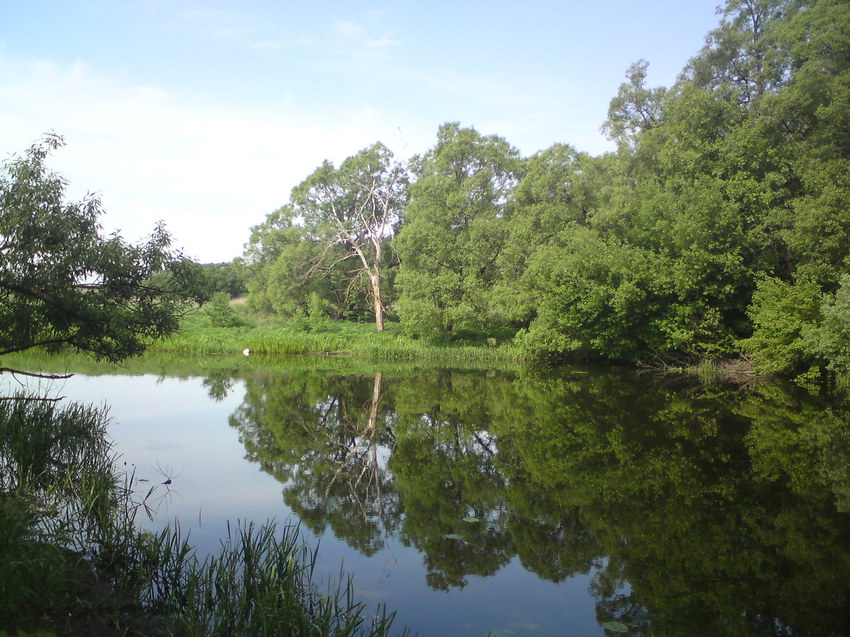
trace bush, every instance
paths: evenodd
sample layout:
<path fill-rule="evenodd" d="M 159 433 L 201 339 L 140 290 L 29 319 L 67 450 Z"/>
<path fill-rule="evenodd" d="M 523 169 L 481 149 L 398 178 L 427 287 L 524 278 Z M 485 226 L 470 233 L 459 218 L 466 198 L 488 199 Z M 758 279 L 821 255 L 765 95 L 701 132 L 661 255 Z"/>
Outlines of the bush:
<path fill-rule="evenodd" d="M 805 330 L 804 339 L 806 345 L 811 351 L 825 362 L 827 368 L 840 374 L 850 372 L 850 275 L 845 274 L 841 279 L 839 288 L 834 295 L 828 294 L 824 296 L 820 308 L 822 319 L 821 324 Z"/>
<path fill-rule="evenodd" d="M 205 313 L 212 327 L 241 327 L 247 325 L 234 311 L 230 304 L 230 298 L 225 292 L 215 292 L 211 297 L 209 302 L 206 306 Z"/>
<path fill-rule="evenodd" d="M 748 312 L 754 327 L 753 336 L 740 342 L 742 349 L 748 354 L 757 370 L 764 373 L 793 373 L 805 371 L 806 367 L 816 360 L 811 348 L 810 339 L 804 335 L 819 323 L 821 294 L 819 286 L 807 280 L 790 283 L 769 277 L 759 283 Z"/>

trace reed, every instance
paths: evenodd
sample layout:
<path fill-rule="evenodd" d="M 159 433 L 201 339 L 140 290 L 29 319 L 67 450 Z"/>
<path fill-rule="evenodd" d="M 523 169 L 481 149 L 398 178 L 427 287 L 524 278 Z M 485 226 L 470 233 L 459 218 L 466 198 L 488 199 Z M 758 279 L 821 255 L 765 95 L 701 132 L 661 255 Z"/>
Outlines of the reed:
<path fill-rule="evenodd" d="M 364 604 L 355 600 L 351 578 L 343 579 L 323 593 L 312 581 L 316 554 L 301 542 L 297 527 L 285 526 L 281 529 L 272 521 L 259 526 L 253 523 L 229 525 L 219 553 L 199 562 L 191 563 L 179 588 L 181 595 L 170 594 L 166 599 L 169 615 L 177 618 L 176 630 L 179 634 L 194 635 L 222 634 L 235 635 L 384 635 L 389 633 L 393 618 L 381 605 L 374 616 L 368 615 Z"/>

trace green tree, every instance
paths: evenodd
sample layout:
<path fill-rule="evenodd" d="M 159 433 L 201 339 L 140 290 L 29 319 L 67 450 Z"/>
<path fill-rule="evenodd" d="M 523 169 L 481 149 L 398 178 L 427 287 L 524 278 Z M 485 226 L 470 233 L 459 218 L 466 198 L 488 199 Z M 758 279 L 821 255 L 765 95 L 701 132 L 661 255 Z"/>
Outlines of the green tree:
<path fill-rule="evenodd" d="M 820 315 L 822 319 L 819 324 L 804 326 L 802 333 L 805 343 L 805 349 L 813 354 L 826 364 L 826 368 L 841 374 L 847 374 L 850 370 L 850 275 L 843 275 L 839 289 L 833 294 L 825 294 L 822 299 L 820 307 Z"/>
<path fill-rule="evenodd" d="M 608 117 L 602 129 L 609 137 L 622 143 L 633 143 L 641 131 L 649 130 L 661 122 L 663 110 L 662 103 L 667 92 L 666 88 L 647 89 L 645 83 L 649 63 L 643 59 L 630 66 L 626 74 L 629 83 L 622 83 L 616 97 L 612 99 L 609 106 Z"/>
<path fill-rule="evenodd" d="M 61 137 L 51 133 L 25 153 L 4 163 L 0 175 L 0 355 L 40 346 L 52 350 L 67 346 L 113 362 L 143 352 L 150 340 L 176 332 L 179 318 L 195 286 L 197 267 L 170 248 L 171 237 L 159 224 L 147 241 L 138 245 L 127 244 L 119 235 L 102 236 L 98 218 L 103 213 L 99 199 L 92 194 L 77 202 L 65 201 L 66 179 L 48 169 L 45 162 L 50 152 L 64 145 Z"/>
<path fill-rule="evenodd" d="M 662 311 L 657 260 L 646 250 L 601 237 L 590 229 L 573 229 L 565 233 L 556 244 L 538 249 L 530 259 L 525 281 L 534 286 L 538 299 L 536 315 L 527 332 L 519 334 L 520 343 L 536 355 L 553 355 L 577 358 L 633 359 L 663 346 L 657 320 Z"/>
<path fill-rule="evenodd" d="M 751 356 L 758 369 L 768 373 L 777 372 L 786 373 L 802 371 L 811 360 L 811 355 L 804 336 L 806 330 L 819 323 L 820 290 L 816 284 L 810 281 L 801 281 L 794 284 L 772 278 L 760 282 L 749 310 L 753 326 L 753 335 L 742 342 L 742 346 Z"/>
<path fill-rule="evenodd" d="M 728 357 L 744 349 L 766 370 L 799 373 L 812 363 L 839 370 L 843 329 L 833 318 L 827 332 L 818 331 L 832 300 L 850 266 L 850 138 L 846 126 L 850 89 L 850 4 L 833 0 L 730 0 L 723 9 L 723 20 L 671 90 L 645 88 L 646 63 L 635 64 L 611 105 L 605 129 L 620 142 L 618 153 L 577 162 L 572 174 L 555 165 L 540 177 L 529 161 L 529 185 L 518 189 L 512 225 L 517 247 L 504 250 L 505 280 L 520 280 L 523 293 L 515 295 L 516 316 L 528 330 L 521 342 L 539 354 L 633 359 L 647 355 L 687 359 Z M 781 295 L 786 288 L 789 295 L 805 304 L 796 306 Z M 520 244 L 528 245 L 527 256 L 505 256 L 521 252 Z"/>
<path fill-rule="evenodd" d="M 776 90 L 786 82 L 790 66 L 786 48 L 775 36 L 776 28 L 802 8 L 813 3 L 807 0 L 728 0 L 721 11 L 722 18 L 720 26 L 708 34 L 704 48 L 686 67 L 683 75 L 687 80 L 716 94 L 726 100 L 746 106 L 756 103 L 764 94 Z"/>
<path fill-rule="evenodd" d="M 247 283 L 249 292 L 248 303 L 252 309 L 292 318 L 309 314 L 311 299 L 316 297 L 322 300 L 329 315 L 337 319 L 366 308 L 357 303 L 358 294 L 351 294 L 350 283 L 358 280 L 348 261 L 340 261 L 343 255 L 343 246 L 327 246 L 305 228 L 291 205 L 285 205 L 269 214 L 264 222 L 254 227 L 243 258 L 249 273 Z M 325 260 L 337 264 L 332 268 L 326 267 Z"/>
<path fill-rule="evenodd" d="M 588 213 L 595 207 L 593 188 L 589 188 L 587 172 L 592 170 L 593 159 L 565 144 L 557 144 L 527 159 L 524 174 L 514 193 L 512 217 L 507 221 L 508 231 L 504 246 L 498 258 L 499 273 L 494 295 L 501 312 L 518 326 L 527 327 L 536 314 L 540 298 L 535 287 L 526 277 L 530 257 L 540 248 L 550 244 L 554 236 L 568 225 L 586 225 Z"/>
<path fill-rule="evenodd" d="M 413 162 L 416 180 L 411 189 L 407 220 L 395 243 L 401 262 L 397 283 L 399 290 L 399 314 L 408 331 L 416 335 L 450 337 L 456 330 L 481 328 L 490 322 L 491 299 L 490 294 L 498 275 L 497 260 L 503 247 L 507 229 L 505 221 L 510 214 L 512 194 L 521 174 L 522 163 L 517 150 L 500 137 L 482 135 L 472 128 L 461 128 L 457 122 L 440 126 L 436 146 Z"/>
<path fill-rule="evenodd" d="M 238 258 L 231 262 L 201 264 L 200 268 L 203 281 L 203 287 L 208 295 L 218 292 L 226 293 L 231 299 L 247 293 L 245 268 Z"/>
<path fill-rule="evenodd" d="M 230 302 L 231 300 L 227 293 L 219 291 L 213 293 L 206 307 L 204 313 L 211 325 L 215 327 L 235 327 L 244 326 L 245 322 L 239 317 L 231 306 Z"/>

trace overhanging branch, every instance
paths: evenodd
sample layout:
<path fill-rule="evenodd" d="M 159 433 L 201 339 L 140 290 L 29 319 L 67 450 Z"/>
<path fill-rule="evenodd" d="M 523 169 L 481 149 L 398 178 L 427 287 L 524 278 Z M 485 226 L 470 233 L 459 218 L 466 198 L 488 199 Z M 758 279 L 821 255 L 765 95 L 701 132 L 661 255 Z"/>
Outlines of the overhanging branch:
<path fill-rule="evenodd" d="M 20 375 L 30 377 L 49 380 L 65 380 L 71 378 L 74 374 L 46 374 L 34 372 L 25 372 L 25 371 L 12 368 L 0 368 L 0 374 L 5 373 L 10 373 L 14 376 Z"/>

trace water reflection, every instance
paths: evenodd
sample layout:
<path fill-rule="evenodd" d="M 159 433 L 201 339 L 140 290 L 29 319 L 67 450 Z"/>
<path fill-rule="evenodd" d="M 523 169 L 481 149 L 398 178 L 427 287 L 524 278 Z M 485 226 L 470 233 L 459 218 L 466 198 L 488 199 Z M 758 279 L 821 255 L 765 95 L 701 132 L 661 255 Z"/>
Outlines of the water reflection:
<path fill-rule="evenodd" d="M 628 628 L 629 634 L 662 635 L 836 635 L 850 632 L 850 420 L 846 403 L 828 403 L 772 386 L 751 388 L 665 383 L 616 371 L 588 374 L 495 374 L 449 371 L 334 375 L 324 370 L 245 373 L 246 399 L 231 417 L 250 458 L 283 484 L 284 500 L 316 534 L 328 529 L 363 555 L 373 555 L 392 538 L 423 553 L 428 586 L 445 591 L 464 587 L 471 576 L 491 576 L 517 556 L 526 570 L 554 583 L 577 574 L 592 574 L 597 620 L 610 634 Z M 222 392 L 223 381 L 210 382 L 210 392 Z"/>
<path fill-rule="evenodd" d="M 216 533 L 224 516 L 259 519 L 293 510 L 323 540 L 319 553 L 331 556 L 330 570 L 353 565 L 359 593 L 403 609 L 399 619 L 425 634 L 483 634 L 496 628 L 527 634 L 734 635 L 850 635 L 850 403 L 816 398 L 773 384 L 744 388 L 663 381 L 618 370 L 545 374 L 480 372 L 379 366 L 355 359 L 266 361 L 241 356 L 230 360 L 172 361 L 143 361 L 145 377 L 96 379 L 97 369 L 76 370 L 70 363 L 53 371 L 85 371 L 90 394 L 121 408 L 121 428 L 156 462 L 168 447 L 177 449 L 170 465 L 181 474 L 177 488 L 185 497 L 179 514 L 186 525 L 196 518 L 193 539 Z M 158 421 L 174 437 L 156 441 L 152 430 Z M 201 526 L 197 502 L 209 491 Z"/>

